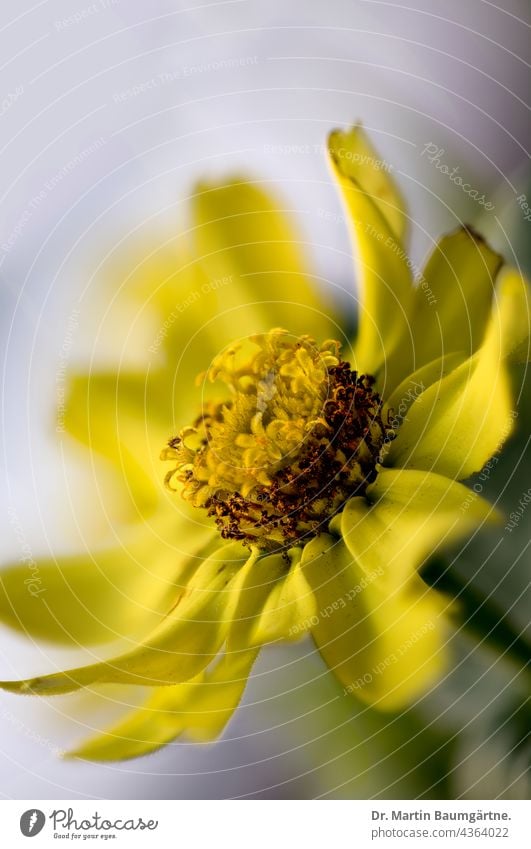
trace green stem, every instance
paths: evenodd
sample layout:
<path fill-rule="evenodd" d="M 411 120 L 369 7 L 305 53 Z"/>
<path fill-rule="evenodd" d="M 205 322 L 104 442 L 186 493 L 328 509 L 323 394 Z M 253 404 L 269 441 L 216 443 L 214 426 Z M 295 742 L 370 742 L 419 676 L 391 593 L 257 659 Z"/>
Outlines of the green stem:
<path fill-rule="evenodd" d="M 509 614 L 501 609 L 490 599 L 485 597 L 478 589 L 455 573 L 442 559 L 434 558 L 427 565 L 422 574 L 422 578 L 427 584 L 456 599 L 459 605 L 458 614 L 461 626 L 470 635 L 481 642 L 484 646 L 493 650 L 518 666 L 520 670 L 530 672 L 531 647 L 524 636 L 517 631 L 509 618 Z"/>

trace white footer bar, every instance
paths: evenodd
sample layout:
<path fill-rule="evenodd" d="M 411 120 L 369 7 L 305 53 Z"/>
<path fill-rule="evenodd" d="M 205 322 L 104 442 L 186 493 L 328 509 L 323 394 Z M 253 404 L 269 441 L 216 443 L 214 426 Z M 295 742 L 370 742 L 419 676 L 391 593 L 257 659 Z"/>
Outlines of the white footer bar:
<path fill-rule="evenodd" d="M 183 847 L 214 847 L 218 849 L 300 849 L 320 849 L 380 847 L 386 849 L 393 847 L 480 847 L 531 847 L 529 820 L 530 803 L 515 801 L 476 801 L 472 802 L 424 801 L 267 801 L 108 800 L 96 801 L 0 801 L 0 822 L 3 845 L 7 847 L 29 846 L 36 847 L 84 845 L 132 847 L 136 846 L 179 849 Z"/>

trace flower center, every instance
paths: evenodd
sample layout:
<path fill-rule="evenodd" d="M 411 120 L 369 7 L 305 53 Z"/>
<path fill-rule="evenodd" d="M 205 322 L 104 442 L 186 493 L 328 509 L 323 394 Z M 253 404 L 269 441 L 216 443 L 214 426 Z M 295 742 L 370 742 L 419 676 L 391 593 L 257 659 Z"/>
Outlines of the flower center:
<path fill-rule="evenodd" d="M 393 430 L 382 420 L 381 399 L 373 390 L 374 379 L 368 375 L 359 376 L 339 357 L 340 343 L 326 340 L 319 348 L 309 336 L 293 337 L 283 330 L 277 329 L 235 344 L 217 356 L 203 378 L 224 383 L 229 397 L 225 402 L 204 402 L 203 411 L 192 426 L 184 428 L 162 453 L 161 458 L 175 463 L 165 479 L 170 489 L 177 479 L 184 498 L 214 517 L 223 538 L 235 539 L 267 549 L 281 547 L 318 534 L 351 495 L 361 495 L 375 478 L 382 446 Z"/>

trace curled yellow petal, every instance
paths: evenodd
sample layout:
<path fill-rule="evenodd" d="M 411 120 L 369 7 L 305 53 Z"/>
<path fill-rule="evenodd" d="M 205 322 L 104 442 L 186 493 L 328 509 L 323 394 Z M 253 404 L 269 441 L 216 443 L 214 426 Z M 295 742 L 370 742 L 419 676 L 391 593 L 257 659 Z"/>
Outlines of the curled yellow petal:
<path fill-rule="evenodd" d="M 417 368 L 441 356 L 458 351 L 470 356 L 481 344 L 490 315 L 497 277 L 503 261 L 500 255 L 490 248 L 484 239 L 467 226 L 442 237 L 435 247 L 423 271 L 421 283 L 416 289 L 411 311 L 411 324 L 414 359 Z"/>
<path fill-rule="evenodd" d="M 318 609 L 312 629 L 313 637 L 323 658 L 344 687 L 345 694 L 353 694 L 365 702 L 383 710 L 397 710 L 408 704 L 435 682 L 445 668 L 443 607 L 444 603 L 439 594 L 425 586 L 420 579 L 393 587 L 376 572 L 369 578 L 342 540 L 323 534 L 304 548 L 302 563 L 304 576 L 315 595 Z"/>
<path fill-rule="evenodd" d="M 375 375 L 384 366 L 387 358 L 392 358 L 394 350 L 408 334 L 408 317 L 410 302 L 413 294 L 412 279 L 403 242 L 406 218 L 404 205 L 399 191 L 383 162 L 371 145 L 360 126 L 356 126 L 348 132 L 334 131 L 329 138 L 329 151 L 332 168 L 344 198 L 357 257 L 357 267 L 360 290 L 359 329 L 355 346 L 356 366 Z"/>
<path fill-rule="evenodd" d="M 68 756 L 93 761 L 114 761 L 130 759 L 151 753 L 166 745 L 184 733 L 191 740 L 204 741 L 216 738 L 220 735 L 239 704 L 251 669 L 256 657 L 257 651 L 239 651 L 223 654 L 214 665 L 190 682 L 159 688 L 148 698 L 143 706 L 134 710 L 112 727 L 86 741 L 70 752 Z"/>
<path fill-rule="evenodd" d="M 428 556 L 432 556 L 441 546 L 451 545 L 489 522 L 500 521 L 495 508 L 467 487 L 441 475 L 423 471 L 382 469 L 375 481 L 368 489 L 366 497 L 351 498 L 342 512 L 331 524 L 334 531 L 338 531 L 359 568 L 369 577 L 376 577 L 390 588 L 406 588 L 411 581 L 418 583 L 417 572 Z"/>
<path fill-rule="evenodd" d="M 161 624 L 142 642 L 132 650 L 117 657 L 67 671 L 21 681 L 0 682 L 0 687 L 11 692 L 41 695 L 54 695 L 73 691 L 90 685 L 104 683 L 124 683 L 156 686 L 187 681 L 199 674 L 216 656 L 228 632 L 238 596 L 231 585 L 238 572 L 240 581 L 245 575 L 244 565 L 252 566 L 256 556 L 246 557 L 240 544 L 228 544 L 212 554 L 196 572 Z"/>
<path fill-rule="evenodd" d="M 260 559 L 253 570 L 248 572 L 247 579 L 240 592 L 240 596 L 231 633 L 240 643 L 258 647 L 277 640 L 295 640 L 308 631 L 316 610 L 315 600 L 303 577 L 300 562 L 301 548 L 293 548 L 286 554 L 273 554 Z"/>
<path fill-rule="evenodd" d="M 528 355 L 530 323 L 528 290 L 524 280 L 514 272 L 504 272 L 501 276 L 499 289 L 481 347 L 475 354 L 439 381 L 433 384 L 413 402 L 385 459 L 386 465 L 408 468 L 425 469 L 457 479 L 464 479 L 481 470 L 486 461 L 498 452 L 511 433 L 517 416 L 513 403 L 507 363 Z"/>

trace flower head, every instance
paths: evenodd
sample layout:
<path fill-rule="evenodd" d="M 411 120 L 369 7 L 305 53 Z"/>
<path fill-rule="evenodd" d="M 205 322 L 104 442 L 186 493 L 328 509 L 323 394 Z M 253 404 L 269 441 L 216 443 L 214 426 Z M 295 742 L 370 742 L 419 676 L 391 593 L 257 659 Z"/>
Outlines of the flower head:
<path fill-rule="evenodd" d="M 325 530 L 328 522 L 353 494 L 361 495 L 376 477 L 376 466 L 384 442 L 391 430 L 381 419 L 381 399 L 373 390 L 374 378 L 351 371 L 349 364 L 339 359 L 339 342 L 327 341 L 318 347 L 311 337 L 292 337 L 285 331 L 277 329 L 232 346 L 215 358 L 206 376 L 209 381 L 222 381 L 227 388 L 227 401 L 207 404 L 193 426 L 184 428 L 162 453 L 162 459 L 176 462 L 165 479 L 169 486 L 175 479 L 180 482 L 183 497 L 215 518 L 223 539 L 237 539 L 269 550 L 299 542 Z"/>
<path fill-rule="evenodd" d="M 529 359 L 528 286 L 468 226 L 440 239 L 416 281 L 405 248 L 407 215 L 401 195 L 360 127 L 330 136 L 330 162 L 347 210 L 355 247 L 360 291 L 357 338 L 348 336 L 351 323 L 334 314 L 331 299 L 313 288 L 288 222 L 276 203 L 256 185 L 239 180 L 219 186 L 199 185 L 192 204 L 193 241 L 167 262 L 157 252 L 146 259 L 129 288 L 157 310 L 162 328 L 150 349 L 157 360 L 144 370 L 72 376 L 65 424 L 70 433 L 112 462 L 125 484 L 128 523 L 121 548 L 96 549 L 65 563 L 41 563 L 39 569 L 47 590 L 38 606 L 28 600 L 18 566 L 3 573 L 0 615 L 9 625 L 50 641 L 93 646 L 122 636 L 124 650 L 79 667 L 1 685 L 12 692 L 53 695 L 102 684 L 147 685 L 153 694 L 109 731 L 81 745 L 74 754 L 91 759 L 119 759 L 151 752 L 184 732 L 194 739 L 212 739 L 222 731 L 237 706 L 260 647 L 310 633 L 320 653 L 347 692 L 380 709 L 399 709 L 428 688 L 446 667 L 445 634 L 449 623 L 447 599 L 425 584 L 418 572 L 432 552 L 477 530 L 496 516 L 490 505 L 459 482 L 479 470 L 503 446 L 516 420 L 509 378 L 510 362 Z M 203 368 L 197 387 L 193 376 Z"/>

